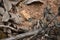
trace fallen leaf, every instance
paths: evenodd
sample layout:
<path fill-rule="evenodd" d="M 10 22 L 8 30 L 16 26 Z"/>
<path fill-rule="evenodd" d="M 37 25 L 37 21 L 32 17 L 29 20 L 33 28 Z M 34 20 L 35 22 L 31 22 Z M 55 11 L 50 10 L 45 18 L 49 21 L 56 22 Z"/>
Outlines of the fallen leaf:
<path fill-rule="evenodd" d="M 1 6 L 0 8 L 0 14 L 3 15 L 4 14 L 4 10 Z"/>
<path fill-rule="evenodd" d="M 12 7 L 12 6 L 9 0 L 3 0 L 4 6 L 7 11 L 9 11 Z"/>
<path fill-rule="evenodd" d="M 16 5 L 22 1 L 23 0 L 10 0 L 10 2 L 14 5 Z"/>
<path fill-rule="evenodd" d="M 2 20 L 3 22 L 7 22 L 10 18 L 8 12 L 6 11 L 3 15 Z"/>
<path fill-rule="evenodd" d="M 25 0 L 24 4 L 25 3 L 26 4 L 30 4 L 34 2 L 39 2 L 43 3 L 43 0 Z"/>

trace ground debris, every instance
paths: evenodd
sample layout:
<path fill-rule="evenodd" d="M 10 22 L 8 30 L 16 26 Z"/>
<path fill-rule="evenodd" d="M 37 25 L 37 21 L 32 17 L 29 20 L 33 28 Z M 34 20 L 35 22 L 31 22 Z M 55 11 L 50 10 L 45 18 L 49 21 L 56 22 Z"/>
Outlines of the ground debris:
<path fill-rule="evenodd" d="M 0 15 L 3 15 L 5 11 L 4 10 L 1 6 L 0 8 Z"/>
<path fill-rule="evenodd" d="M 9 0 L 3 0 L 4 6 L 7 12 L 8 11 L 12 8 L 12 5 Z"/>
<path fill-rule="evenodd" d="M 10 17 L 7 11 L 3 14 L 2 20 L 3 22 L 7 22 L 10 18 Z"/>
<path fill-rule="evenodd" d="M 28 11 L 23 10 L 22 9 L 21 14 L 26 20 L 32 19 L 29 13 L 26 12 Z"/>
<path fill-rule="evenodd" d="M 0 0 L 0 40 L 59 40 L 60 35 L 60 31 L 59 33 L 60 29 L 59 30 L 60 27 L 60 11 L 59 13 L 60 9 L 60 5 L 59 0 Z"/>
<path fill-rule="evenodd" d="M 39 2 L 43 3 L 43 0 L 25 0 L 25 4 L 30 4 L 35 2 Z"/>

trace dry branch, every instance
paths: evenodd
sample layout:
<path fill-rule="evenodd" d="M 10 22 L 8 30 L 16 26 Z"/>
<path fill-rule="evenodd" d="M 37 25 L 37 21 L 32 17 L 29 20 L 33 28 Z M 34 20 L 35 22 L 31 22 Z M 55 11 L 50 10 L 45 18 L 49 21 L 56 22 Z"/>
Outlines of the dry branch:
<path fill-rule="evenodd" d="M 0 28 L 8 28 L 14 31 L 16 31 L 18 30 L 13 28 L 13 27 L 2 25 L 0 25 Z"/>
<path fill-rule="evenodd" d="M 26 37 L 31 36 L 37 34 L 38 34 L 38 32 L 42 31 L 41 27 L 40 29 L 29 32 L 17 35 L 18 36 L 8 38 L 6 39 L 1 39 L 4 40 L 15 40 Z"/>

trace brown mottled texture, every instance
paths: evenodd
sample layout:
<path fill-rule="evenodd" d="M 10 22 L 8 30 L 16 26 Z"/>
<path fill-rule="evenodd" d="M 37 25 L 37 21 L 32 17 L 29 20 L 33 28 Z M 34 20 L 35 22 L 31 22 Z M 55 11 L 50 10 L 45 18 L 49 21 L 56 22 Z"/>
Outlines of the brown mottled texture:
<path fill-rule="evenodd" d="M 58 0 L 44 0 L 44 2 L 43 3 L 32 3 L 33 4 L 27 5 L 22 2 L 20 3 L 18 7 L 18 12 L 21 15 L 21 11 L 25 10 L 31 16 L 31 18 L 34 18 L 32 19 L 33 22 L 34 20 L 42 19 L 43 18 L 44 9 L 46 6 L 50 6 L 52 11 L 56 15 L 58 14 L 58 4 L 60 4 L 57 2 Z M 24 28 L 26 26 L 27 30 L 29 27 L 32 27 L 32 25 L 30 25 L 30 22 L 28 21 L 22 16 L 25 19 L 25 21 L 21 23 L 22 25 L 20 25 L 21 28 Z M 58 17 L 58 20 L 60 21 L 59 19 L 60 17 Z M 32 22 L 31 22 L 32 23 Z M 22 27 L 21 26 L 22 26 Z"/>
<path fill-rule="evenodd" d="M 30 15 L 32 19 L 31 18 L 32 21 L 40 19 L 43 17 L 43 12 L 46 5 L 45 1 L 43 4 L 39 2 L 40 3 L 34 3 L 29 5 L 23 4 L 25 3 L 20 3 L 18 7 L 19 13 L 21 16 L 21 11 L 25 10 L 27 13 L 28 14 Z M 22 23 L 22 27 L 23 29 L 26 25 L 26 29 L 31 29 L 28 27 L 32 27 L 32 22 L 26 21 L 26 20 Z M 23 15 L 22 17 L 24 18 Z M 27 15 L 26 17 L 28 17 Z M 33 22 L 33 24 L 34 24 L 34 23 Z"/>
<path fill-rule="evenodd" d="M 53 11 L 56 16 L 58 12 L 58 5 L 57 7 L 56 3 L 57 5 L 56 0 L 48 0 L 48 5 L 50 5 L 52 10 Z"/>

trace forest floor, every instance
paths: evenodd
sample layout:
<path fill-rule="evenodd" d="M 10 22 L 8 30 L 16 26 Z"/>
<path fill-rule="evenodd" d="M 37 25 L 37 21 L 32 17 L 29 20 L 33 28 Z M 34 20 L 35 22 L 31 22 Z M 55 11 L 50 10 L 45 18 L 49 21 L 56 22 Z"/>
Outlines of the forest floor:
<path fill-rule="evenodd" d="M 5 40 L 14 40 L 12 39 L 17 40 L 60 40 L 59 38 L 60 36 L 57 35 L 60 35 L 60 31 L 59 33 L 60 29 L 59 30 L 60 27 L 60 11 L 59 13 L 60 9 L 60 0 L 39 0 L 41 1 L 37 0 L 33 1 L 35 0 L 14 0 L 16 1 L 12 0 L 8 0 L 4 1 L 5 0 L 2 1 L 0 0 L 0 28 L 1 26 L 0 31 L 0 39 Z"/>

